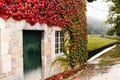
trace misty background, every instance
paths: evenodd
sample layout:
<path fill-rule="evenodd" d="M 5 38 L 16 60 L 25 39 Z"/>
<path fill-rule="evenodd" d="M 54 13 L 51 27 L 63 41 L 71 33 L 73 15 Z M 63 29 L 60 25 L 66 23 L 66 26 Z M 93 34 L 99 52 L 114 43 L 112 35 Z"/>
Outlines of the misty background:
<path fill-rule="evenodd" d="M 97 34 L 105 34 L 108 29 L 111 28 L 111 25 L 105 23 L 105 20 L 104 20 L 90 16 L 88 14 L 87 18 L 87 22 L 88 30 L 88 34 L 94 34 L 92 33 Z"/>
<path fill-rule="evenodd" d="M 87 2 L 87 7 L 86 5 L 87 11 L 86 10 L 87 16 L 87 20 L 88 30 L 88 34 L 92 34 L 90 33 L 94 34 L 92 33 L 97 34 L 105 34 L 110 27 L 111 29 L 111 25 L 110 24 L 106 24 L 105 22 L 107 19 L 109 12 L 109 8 L 111 3 L 105 2 L 105 0 L 98 0 L 91 2 L 92 3 Z"/>

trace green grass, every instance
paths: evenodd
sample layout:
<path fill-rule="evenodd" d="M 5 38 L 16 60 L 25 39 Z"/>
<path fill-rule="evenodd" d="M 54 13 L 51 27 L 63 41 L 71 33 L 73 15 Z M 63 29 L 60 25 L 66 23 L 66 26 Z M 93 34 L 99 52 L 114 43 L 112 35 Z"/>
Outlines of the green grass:
<path fill-rule="evenodd" d="M 102 47 L 113 43 L 117 41 L 117 40 L 110 39 L 98 37 L 90 36 L 89 34 L 88 39 L 88 46 L 87 44 L 88 51 L 96 50 L 97 49 Z"/>
<path fill-rule="evenodd" d="M 120 46 L 117 46 L 117 47 L 109 51 L 105 54 L 100 57 L 102 58 L 106 58 L 104 57 L 112 59 L 113 58 L 120 58 Z"/>
<path fill-rule="evenodd" d="M 105 60 L 103 58 L 103 61 L 102 59 L 98 65 L 103 66 L 113 65 L 115 61 L 113 60 L 109 60 L 111 59 Z"/>
<path fill-rule="evenodd" d="M 99 64 L 100 65 L 104 66 L 109 65 L 115 64 L 116 61 L 120 61 L 120 46 L 117 46 L 117 47 L 111 50 L 99 57 L 99 58 L 103 58 L 102 59 Z"/>

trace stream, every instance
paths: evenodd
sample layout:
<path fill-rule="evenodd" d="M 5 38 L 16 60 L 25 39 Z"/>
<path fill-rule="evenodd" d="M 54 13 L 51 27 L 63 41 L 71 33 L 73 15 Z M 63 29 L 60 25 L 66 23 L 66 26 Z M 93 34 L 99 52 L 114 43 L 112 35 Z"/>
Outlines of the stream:
<path fill-rule="evenodd" d="M 116 45 L 114 45 L 112 46 L 107 48 L 98 53 L 89 59 L 87 62 L 90 62 L 103 54 L 116 47 Z"/>

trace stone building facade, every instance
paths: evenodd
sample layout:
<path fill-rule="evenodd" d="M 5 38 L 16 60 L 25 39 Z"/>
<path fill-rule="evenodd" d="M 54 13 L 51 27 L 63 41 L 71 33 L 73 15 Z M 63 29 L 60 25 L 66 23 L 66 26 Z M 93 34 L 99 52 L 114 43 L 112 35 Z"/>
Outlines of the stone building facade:
<path fill-rule="evenodd" d="M 18 21 L 13 20 L 15 19 L 10 18 L 7 20 L 3 20 L 5 19 L 0 18 L 0 80 L 24 80 L 24 76 L 23 61 L 23 30 L 29 30 L 40 31 L 42 32 L 41 41 L 41 59 L 42 57 L 41 63 L 42 61 L 41 70 L 41 80 L 43 80 L 47 77 L 51 76 L 52 75 L 60 72 L 60 70 L 54 67 L 50 73 L 49 70 L 50 72 L 50 67 L 51 63 L 55 58 L 55 57 L 59 55 L 56 55 L 55 52 L 55 31 L 60 31 L 60 28 L 55 26 L 53 27 L 49 27 L 45 24 L 41 24 L 37 23 L 33 26 L 32 26 L 25 21 L 26 20 Z"/>

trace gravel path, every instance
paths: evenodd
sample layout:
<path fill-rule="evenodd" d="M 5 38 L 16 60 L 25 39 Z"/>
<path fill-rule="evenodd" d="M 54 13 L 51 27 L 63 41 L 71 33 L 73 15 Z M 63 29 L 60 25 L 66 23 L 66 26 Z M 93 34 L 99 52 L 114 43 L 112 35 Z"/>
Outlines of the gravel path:
<path fill-rule="evenodd" d="M 115 64 L 117 65 L 113 65 L 110 70 L 106 73 L 102 73 L 94 76 L 89 80 L 120 80 L 120 64 Z"/>
<path fill-rule="evenodd" d="M 67 80 L 120 80 L 120 63 L 118 64 L 107 67 L 100 68 L 102 67 L 94 68 L 89 68 L 89 67 L 84 70 L 85 71 L 79 72 L 70 78 L 68 79 L 64 79 Z"/>

